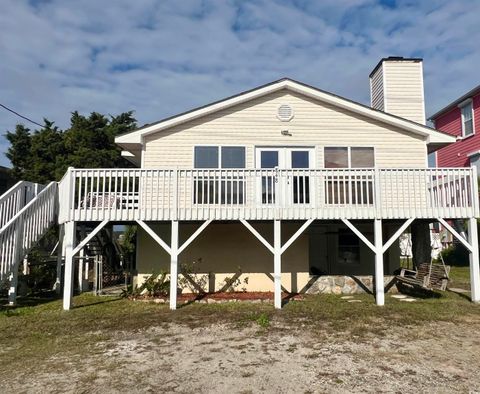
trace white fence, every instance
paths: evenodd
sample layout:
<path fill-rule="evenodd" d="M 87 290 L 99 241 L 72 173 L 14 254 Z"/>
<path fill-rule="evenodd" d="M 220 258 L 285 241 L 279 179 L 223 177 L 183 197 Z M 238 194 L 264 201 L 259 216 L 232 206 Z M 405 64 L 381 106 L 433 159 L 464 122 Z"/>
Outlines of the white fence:
<path fill-rule="evenodd" d="M 414 218 L 457 218 L 478 216 L 478 193 L 476 168 L 438 168 L 432 169 L 230 169 L 70 169 L 60 183 L 60 223 L 70 220 L 81 221 L 118 220 L 167 220 L 298 219 L 363 219 L 382 218 L 387 219 Z"/>

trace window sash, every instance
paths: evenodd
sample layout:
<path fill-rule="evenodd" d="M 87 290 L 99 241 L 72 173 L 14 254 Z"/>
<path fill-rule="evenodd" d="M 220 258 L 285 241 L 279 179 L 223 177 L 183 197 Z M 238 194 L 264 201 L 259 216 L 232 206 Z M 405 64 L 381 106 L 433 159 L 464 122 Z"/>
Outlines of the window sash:
<path fill-rule="evenodd" d="M 218 169 L 222 168 L 226 169 L 239 168 L 246 168 L 246 150 L 244 146 L 194 146 L 194 169 Z"/>
<path fill-rule="evenodd" d="M 469 135 L 473 134 L 474 130 L 473 129 L 473 106 L 471 102 L 461 107 L 462 126 L 462 130 L 463 136 L 469 136 Z"/>
<path fill-rule="evenodd" d="M 324 147 L 324 168 L 375 168 L 375 149 L 372 147 L 342 147 Z"/>
<path fill-rule="evenodd" d="M 221 146 L 221 168 L 227 168 L 229 169 L 234 168 L 245 168 L 246 155 L 245 152 L 245 147 L 241 146 Z"/>
<path fill-rule="evenodd" d="M 324 147 L 324 168 L 349 168 L 349 147 Z"/>
<path fill-rule="evenodd" d="M 194 151 L 194 168 L 203 169 L 214 169 L 219 167 L 219 150 L 217 146 L 195 146 Z"/>

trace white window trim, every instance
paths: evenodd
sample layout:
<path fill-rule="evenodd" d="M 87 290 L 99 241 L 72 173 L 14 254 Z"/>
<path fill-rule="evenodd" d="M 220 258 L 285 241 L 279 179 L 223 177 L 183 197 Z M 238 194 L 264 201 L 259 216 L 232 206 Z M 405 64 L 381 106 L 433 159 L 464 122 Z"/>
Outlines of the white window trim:
<path fill-rule="evenodd" d="M 474 119 L 475 119 L 474 115 L 473 100 L 469 98 L 460 103 L 458 106 L 461 112 L 461 120 L 462 134 L 461 139 L 469 138 L 470 137 L 474 135 L 475 135 L 475 124 Z M 464 117 L 462 109 L 468 105 L 471 105 L 472 127 L 472 133 L 467 135 L 465 135 L 465 124 Z"/>
<path fill-rule="evenodd" d="M 348 162 L 348 169 L 366 169 L 377 168 L 377 151 L 375 146 L 367 145 L 356 145 L 352 146 L 338 145 L 327 145 L 323 147 L 323 160 L 322 164 L 323 168 L 327 168 L 325 166 L 325 148 L 347 148 Z M 351 148 L 373 148 L 374 152 L 374 167 L 358 167 L 352 168 L 351 165 Z"/>
<path fill-rule="evenodd" d="M 195 148 L 198 147 L 216 147 L 218 150 L 218 167 L 216 168 L 211 168 L 212 170 L 216 169 L 225 169 L 223 168 L 221 167 L 222 159 L 222 148 L 225 147 L 235 147 L 244 148 L 245 158 L 245 166 L 243 169 L 247 169 L 247 148 L 245 145 L 231 144 L 197 144 L 193 146 L 192 151 L 192 167 L 193 169 L 197 169 L 195 166 Z M 225 168 L 226 171 L 232 168 Z M 199 169 L 203 169 L 208 170 L 205 168 L 197 168 Z"/>

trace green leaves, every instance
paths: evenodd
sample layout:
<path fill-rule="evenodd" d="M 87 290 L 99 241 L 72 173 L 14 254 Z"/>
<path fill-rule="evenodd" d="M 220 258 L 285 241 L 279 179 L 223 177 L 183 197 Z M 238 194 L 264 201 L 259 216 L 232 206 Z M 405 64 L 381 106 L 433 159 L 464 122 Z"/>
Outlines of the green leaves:
<path fill-rule="evenodd" d="M 93 111 L 87 118 L 76 111 L 71 114 L 70 128 L 64 131 L 55 126 L 54 122 L 44 119 L 44 127 L 31 133 L 29 129 L 20 124 L 16 128 L 14 132 L 7 131 L 6 138 L 11 143 L 6 155 L 10 159 L 12 166 L 12 176 L 17 180 L 25 180 L 42 183 L 61 179 L 68 167 L 87 168 L 131 167 L 131 164 L 121 157 L 121 149 L 115 145 L 114 139 L 117 135 L 134 130 L 137 126 L 132 111 L 109 117 Z"/>

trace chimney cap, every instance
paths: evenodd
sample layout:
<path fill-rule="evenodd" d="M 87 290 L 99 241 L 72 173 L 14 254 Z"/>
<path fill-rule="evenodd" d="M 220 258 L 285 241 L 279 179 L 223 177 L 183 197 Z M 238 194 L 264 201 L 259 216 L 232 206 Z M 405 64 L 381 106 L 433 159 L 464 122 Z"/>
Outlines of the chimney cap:
<path fill-rule="evenodd" d="M 385 57 L 380 60 L 369 75 L 370 79 L 371 78 L 382 64 L 385 61 L 397 61 L 416 62 L 421 62 L 424 60 L 421 58 L 407 58 L 400 56 L 388 56 L 390 57 Z"/>

